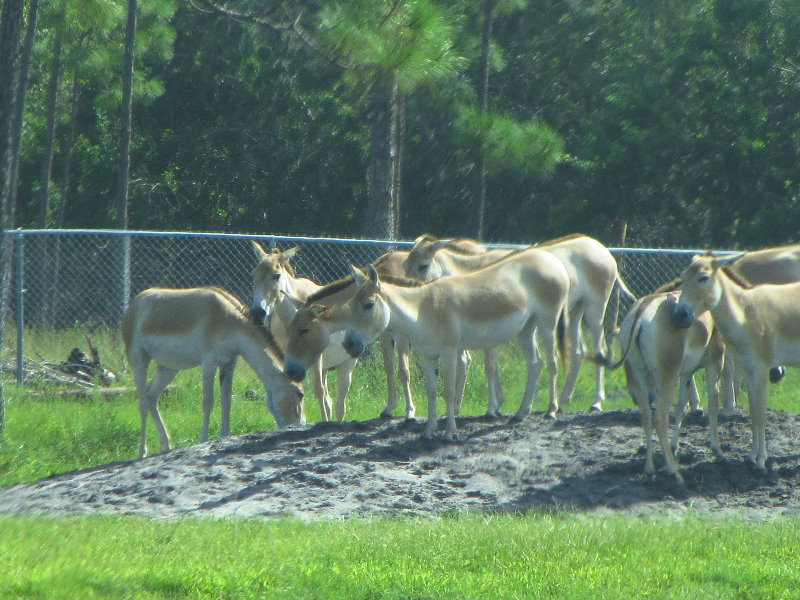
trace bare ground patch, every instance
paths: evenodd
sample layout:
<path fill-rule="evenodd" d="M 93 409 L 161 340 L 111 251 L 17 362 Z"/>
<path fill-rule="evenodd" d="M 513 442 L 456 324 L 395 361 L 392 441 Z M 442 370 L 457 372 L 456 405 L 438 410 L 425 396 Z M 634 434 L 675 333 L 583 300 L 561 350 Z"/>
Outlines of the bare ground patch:
<path fill-rule="evenodd" d="M 683 428 L 679 458 L 687 486 L 681 489 L 662 471 L 653 480 L 644 476 L 643 438 L 638 409 L 624 409 L 597 414 L 568 413 L 551 422 L 536 413 L 520 424 L 474 417 L 458 418 L 458 442 L 421 441 L 422 423 L 377 419 L 364 422 L 322 423 L 288 431 L 264 431 L 176 450 L 166 454 L 56 475 L 31 483 L 0 488 L 0 513 L 129 513 L 161 518 L 188 516 L 259 517 L 290 515 L 304 519 L 406 515 L 441 515 L 468 511 L 487 512 L 562 510 L 595 513 L 626 511 L 631 514 L 708 513 L 764 518 L 781 515 L 800 515 L 800 416 L 770 410 L 767 431 L 770 458 L 766 473 L 755 470 L 747 460 L 751 437 L 748 417 L 738 414 L 721 422 L 720 437 L 725 458 L 717 460 L 709 450 L 706 418 L 690 415 Z M 658 451 L 655 465 L 663 464 Z"/>

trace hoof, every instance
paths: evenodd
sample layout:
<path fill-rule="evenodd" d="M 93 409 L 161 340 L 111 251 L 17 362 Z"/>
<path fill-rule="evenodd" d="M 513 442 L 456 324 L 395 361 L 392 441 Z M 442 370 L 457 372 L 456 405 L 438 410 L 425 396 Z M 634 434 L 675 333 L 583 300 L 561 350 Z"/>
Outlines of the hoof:
<path fill-rule="evenodd" d="M 596 402 L 591 406 L 590 411 L 590 412 L 595 413 L 601 413 L 603 409 L 602 408 L 602 404 L 598 402 Z"/>
<path fill-rule="evenodd" d="M 517 413 L 518 414 L 516 414 L 510 418 L 509 423 L 514 424 L 523 422 L 525 418 L 525 416 Z"/>
<path fill-rule="evenodd" d="M 546 413 L 545 418 L 549 420 L 556 420 L 557 417 L 556 412 L 551 410 Z"/>

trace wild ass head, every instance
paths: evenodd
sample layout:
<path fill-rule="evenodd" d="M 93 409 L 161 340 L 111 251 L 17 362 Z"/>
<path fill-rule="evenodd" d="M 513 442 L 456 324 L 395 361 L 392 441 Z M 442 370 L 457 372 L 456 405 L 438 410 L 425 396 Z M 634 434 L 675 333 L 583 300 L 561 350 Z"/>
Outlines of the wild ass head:
<path fill-rule="evenodd" d="M 346 303 L 345 308 L 347 312 L 347 323 L 345 337 L 343 341 L 344 348 L 352 357 L 357 358 L 363 353 L 365 346 L 378 338 L 388 325 L 390 317 L 390 310 L 388 305 L 381 295 L 381 284 L 376 270 L 372 265 L 368 265 L 368 273 L 365 274 L 357 268 L 351 265 L 351 269 L 357 290 L 354 296 Z"/>
<path fill-rule="evenodd" d="M 266 386 L 267 392 L 267 407 L 273 415 L 279 428 L 294 425 L 303 425 L 306 421 L 304 407 L 302 386 L 286 377 L 276 377 Z"/>
<path fill-rule="evenodd" d="M 743 253 L 724 256 L 715 256 L 710 253 L 702 255 L 696 255 L 689 266 L 681 274 L 682 283 L 680 296 L 673 310 L 672 320 L 677 327 L 686 328 L 690 327 L 698 315 L 717 306 L 722 296 L 722 287 L 720 281 L 720 270 L 740 257 Z"/>
<path fill-rule="evenodd" d="M 332 312 L 329 308 L 316 304 L 308 306 L 300 305 L 292 321 L 287 328 L 287 348 L 284 358 L 284 372 L 291 380 L 299 382 L 303 380 L 309 367 L 317 361 L 330 343 Z"/>
<path fill-rule="evenodd" d="M 403 262 L 403 265 L 406 277 L 423 281 L 430 281 L 441 277 L 442 273 L 441 267 L 434 262 L 435 253 L 451 244 L 452 240 L 446 239 L 438 239 L 428 234 L 424 234 L 416 239 L 414 245 Z"/>
<path fill-rule="evenodd" d="M 269 321 L 276 302 L 281 299 L 280 295 L 281 289 L 285 287 L 287 276 L 293 275 L 289 263 L 300 247 L 294 247 L 283 252 L 276 250 L 272 252 L 268 252 L 257 242 L 251 240 L 254 253 L 259 262 L 253 272 L 253 299 L 251 305 L 251 318 L 256 325 L 263 325 Z"/>

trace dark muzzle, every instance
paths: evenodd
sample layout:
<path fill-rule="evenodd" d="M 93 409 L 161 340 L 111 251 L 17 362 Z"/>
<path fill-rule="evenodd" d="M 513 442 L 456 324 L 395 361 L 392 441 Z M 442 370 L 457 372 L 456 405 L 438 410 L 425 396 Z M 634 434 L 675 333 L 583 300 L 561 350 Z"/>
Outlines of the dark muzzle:
<path fill-rule="evenodd" d="M 680 304 L 676 304 L 672 313 L 672 322 L 675 327 L 682 329 L 687 329 L 691 326 L 695 319 L 693 311 L 685 307 Z"/>
<path fill-rule="evenodd" d="M 351 357 L 356 358 L 360 357 L 363 353 L 364 349 L 364 345 L 361 341 L 350 336 L 346 336 L 342 343 L 345 349 Z"/>

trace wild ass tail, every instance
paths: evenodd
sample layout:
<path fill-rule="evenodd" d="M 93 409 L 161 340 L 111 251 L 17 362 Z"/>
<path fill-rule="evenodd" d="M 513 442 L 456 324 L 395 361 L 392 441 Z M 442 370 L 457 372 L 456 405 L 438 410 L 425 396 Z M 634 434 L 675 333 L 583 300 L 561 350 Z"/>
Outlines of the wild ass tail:
<path fill-rule="evenodd" d="M 618 272 L 615 283 L 623 295 L 627 297 L 631 301 L 635 301 L 636 299 L 635 295 L 629 289 L 619 273 Z"/>

